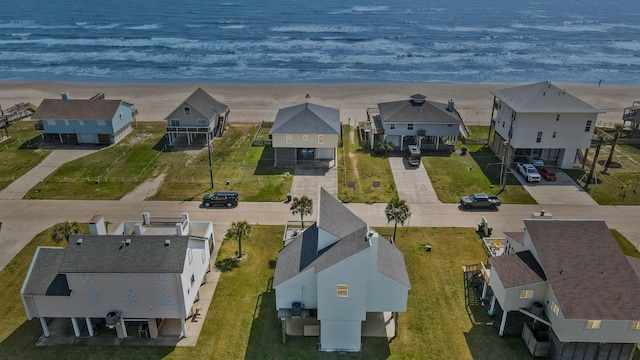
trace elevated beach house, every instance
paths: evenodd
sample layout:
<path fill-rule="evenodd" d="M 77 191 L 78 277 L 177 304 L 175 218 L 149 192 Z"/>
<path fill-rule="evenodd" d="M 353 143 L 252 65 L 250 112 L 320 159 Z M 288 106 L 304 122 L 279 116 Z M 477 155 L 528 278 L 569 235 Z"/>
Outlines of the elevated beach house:
<path fill-rule="evenodd" d="M 228 127 L 228 118 L 230 110 L 228 106 L 219 102 L 202 89 L 198 88 L 185 100 L 172 111 L 165 119 L 167 123 L 166 132 L 171 146 L 180 135 L 185 135 L 189 146 L 195 138 L 199 136 L 204 137 L 209 141 L 216 137 L 221 137 Z"/>
<path fill-rule="evenodd" d="M 586 151 L 590 146 L 598 115 L 605 112 L 590 105 L 548 82 L 540 82 L 532 84 L 492 91 L 494 97 L 490 128 L 489 143 L 494 152 L 501 158 L 507 157 L 507 163 L 511 164 L 514 160 L 520 162 L 530 162 L 535 159 L 542 159 L 545 164 L 570 170 L 580 158 L 586 155 Z"/>
<path fill-rule="evenodd" d="M 35 125 L 36 130 L 40 131 L 43 137 L 53 139 L 62 143 L 95 144 L 103 144 L 107 145 L 117 143 L 133 130 L 130 122 L 134 121 L 137 111 L 131 103 L 121 100 L 106 100 L 103 94 L 98 94 L 90 99 L 71 99 L 68 93 L 63 93 L 61 99 L 44 99 L 31 118 L 38 121 Z"/>
<path fill-rule="evenodd" d="M 279 110 L 269 133 L 272 139 L 272 145 L 275 150 L 275 166 L 295 165 L 301 163 L 327 163 L 330 167 L 335 166 L 335 161 L 337 157 L 337 149 L 340 144 L 342 134 L 339 110 L 310 103 L 305 103 Z"/>
<path fill-rule="evenodd" d="M 370 148 L 374 149 L 380 141 L 392 142 L 395 148 L 403 150 L 409 145 L 417 145 L 420 150 L 430 150 L 451 151 L 455 150 L 460 130 L 464 125 L 462 118 L 454 106 L 452 99 L 446 104 L 428 100 L 424 95 L 414 94 L 409 99 L 378 104 L 378 108 L 372 108 L 367 110 L 368 121 L 364 122 L 365 132 Z"/>
<path fill-rule="evenodd" d="M 340 201 L 321 188 L 319 199 L 317 222 L 285 241 L 286 245 L 279 251 L 273 282 L 276 295 L 276 309 L 282 322 L 283 334 L 319 336 L 319 348 L 323 351 L 361 351 L 361 340 L 371 321 L 383 330 L 382 336 L 388 336 L 384 329 L 393 322 L 384 316 L 385 312 L 405 312 L 410 283 L 403 255 L 400 251 L 345 207 Z"/>
<path fill-rule="evenodd" d="M 201 284 L 205 282 L 210 263 L 210 257 L 213 241 L 213 226 L 211 222 L 191 222 L 186 212 L 179 217 L 153 217 L 144 212 L 142 221 L 127 221 L 120 224 L 111 234 L 107 234 L 103 216 L 95 215 L 89 225 L 91 230 L 89 235 L 74 235 L 70 237 L 65 247 L 38 247 L 32 261 L 20 292 L 28 319 L 39 318 L 45 338 L 65 336 L 66 329 L 71 328 L 75 337 L 95 336 L 98 329 L 101 336 L 113 336 L 114 340 L 131 336 L 154 338 L 166 336 L 178 337 L 177 333 L 163 334 L 164 329 L 180 329 L 179 336 L 188 336 L 186 319 L 198 312 L 196 302 L 199 298 Z"/>
<path fill-rule="evenodd" d="M 625 256 L 603 220 L 563 220 L 538 218 L 524 220 L 524 232 L 505 233 L 507 243 L 503 254 L 489 257 L 488 280 L 483 291 L 483 296 L 491 296 L 489 313 L 495 314 L 500 326 L 499 335 L 521 335 L 534 356 L 548 356 L 552 359 L 631 359 L 640 340 L 640 281 L 630 261 L 638 262 Z"/>

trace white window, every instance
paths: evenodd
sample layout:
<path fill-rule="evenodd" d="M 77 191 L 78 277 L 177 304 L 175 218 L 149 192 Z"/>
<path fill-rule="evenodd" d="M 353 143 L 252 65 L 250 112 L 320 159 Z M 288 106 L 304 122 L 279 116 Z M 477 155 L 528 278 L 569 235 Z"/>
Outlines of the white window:
<path fill-rule="evenodd" d="M 589 132 L 591 128 L 592 122 L 591 120 L 590 120 L 586 122 L 585 132 Z"/>
<path fill-rule="evenodd" d="M 599 329 L 601 325 L 601 320 L 587 320 L 586 328 L 589 329 Z"/>
<path fill-rule="evenodd" d="M 64 125 L 67 126 L 69 125 L 69 120 L 64 120 Z"/>
<path fill-rule="evenodd" d="M 552 138 L 556 138 L 556 132 L 554 131 L 552 135 Z"/>
<path fill-rule="evenodd" d="M 640 330 L 640 321 L 635 321 L 631 322 L 631 329 L 634 330 Z"/>
<path fill-rule="evenodd" d="M 203 250 L 201 253 L 202 254 L 201 256 L 202 260 L 202 264 L 205 264 L 206 260 L 206 251 Z"/>
<path fill-rule="evenodd" d="M 337 296 L 340 297 L 348 297 L 348 285 L 346 284 L 338 284 L 337 287 Z"/>
<path fill-rule="evenodd" d="M 53 126 L 57 125 L 56 124 L 56 120 L 47 120 L 47 124 Z"/>
<path fill-rule="evenodd" d="M 102 120 L 98 120 L 97 123 L 98 126 L 106 126 L 106 121 Z"/>
<path fill-rule="evenodd" d="M 324 135 L 318 135 L 318 144 L 324 144 Z"/>
<path fill-rule="evenodd" d="M 391 123 L 390 126 L 390 130 L 394 130 L 395 128 L 395 123 Z"/>
<path fill-rule="evenodd" d="M 189 110 L 191 110 L 189 106 L 184 106 L 183 111 L 184 111 L 184 115 L 186 116 L 190 116 L 191 115 L 191 111 Z"/>
<path fill-rule="evenodd" d="M 445 126 L 449 127 L 453 127 L 455 125 L 453 124 L 448 124 Z"/>
<path fill-rule="evenodd" d="M 180 120 L 170 120 L 170 126 L 171 126 L 175 127 L 180 126 Z"/>
<path fill-rule="evenodd" d="M 192 249 L 189 249 L 188 252 L 188 258 L 189 264 L 190 266 L 193 260 L 193 256 Z"/>
<path fill-rule="evenodd" d="M 552 301 L 551 306 L 551 310 L 557 317 L 559 314 L 559 308 L 556 303 Z"/>
<path fill-rule="evenodd" d="M 414 124 L 407 124 L 407 130 L 413 130 L 414 126 Z"/>
<path fill-rule="evenodd" d="M 205 119 L 197 119 L 197 124 L 200 125 L 207 125 L 207 120 Z"/>
<path fill-rule="evenodd" d="M 542 138 L 542 132 L 538 132 L 537 134 L 536 143 L 540 143 Z"/>
<path fill-rule="evenodd" d="M 79 120 L 79 126 L 83 126 L 84 125 L 84 121 L 83 120 Z"/>
<path fill-rule="evenodd" d="M 308 135 L 306 134 L 305 133 L 302 137 L 303 141 L 307 141 L 308 139 Z"/>
<path fill-rule="evenodd" d="M 291 144 L 292 142 L 292 135 L 286 135 L 286 140 L 285 140 L 287 144 Z"/>
<path fill-rule="evenodd" d="M 532 298 L 533 296 L 533 290 L 521 290 L 520 293 L 520 298 L 523 299 L 528 298 Z"/>
<path fill-rule="evenodd" d="M 556 121 L 559 121 L 560 117 L 559 113 L 556 117 Z"/>

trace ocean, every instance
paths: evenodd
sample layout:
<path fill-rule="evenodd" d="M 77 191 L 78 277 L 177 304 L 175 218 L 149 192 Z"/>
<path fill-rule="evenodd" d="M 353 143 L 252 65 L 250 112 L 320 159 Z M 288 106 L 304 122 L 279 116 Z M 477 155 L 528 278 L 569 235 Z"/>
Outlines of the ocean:
<path fill-rule="evenodd" d="M 447 82 L 476 83 L 554 81 L 640 85 L 640 1 L 624 0 L 460 0 L 434 1 L 382 0 L 376 1 L 342 0 L 297 1 L 285 0 L 229 0 L 223 1 L 183 0 L 19 0 L 3 5 L 0 14 L 0 80 L 33 81 L 277 83 L 357 82 L 362 83 L 399 82 Z"/>

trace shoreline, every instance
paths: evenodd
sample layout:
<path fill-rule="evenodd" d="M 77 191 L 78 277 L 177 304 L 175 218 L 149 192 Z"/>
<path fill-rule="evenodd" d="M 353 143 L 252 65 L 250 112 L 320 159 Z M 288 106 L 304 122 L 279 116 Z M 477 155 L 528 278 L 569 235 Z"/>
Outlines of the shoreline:
<path fill-rule="evenodd" d="M 0 80 L 0 103 L 4 109 L 21 102 L 30 102 L 37 106 L 46 98 L 59 98 L 61 93 L 68 92 L 72 99 L 84 99 L 103 92 L 107 99 L 119 99 L 133 103 L 139 112 L 138 121 L 161 121 L 197 88 L 201 87 L 217 100 L 228 105 L 231 109 L 230 122 L 248 122 L 273 121 L 279 109 L 306 102 L 310 102 L 340 109 L 342 123 L 354 123 L 365 119 L 367 108 L 376 107 L 378 103 L 408 99 L 412 94 L 420 93 L 435 101 L 445 103 L 452 98 L 466 125 L 488 125 L 490 121 L 493 97 L 490 91 L 521 85 L 521 83 L 457 83 L 449 82 L 315 83 L 257 83 L 253 84 L 235 83 L 174 82 L 65 82 Z M 604 122 L 620 122 L 624 108 L 632 105 L 633 101 L 640 100 L 640 85 L 621 85 L 589 83 L 570 83 L 551 82 L 580 99 L 605 111 L 598 119 Z"/>

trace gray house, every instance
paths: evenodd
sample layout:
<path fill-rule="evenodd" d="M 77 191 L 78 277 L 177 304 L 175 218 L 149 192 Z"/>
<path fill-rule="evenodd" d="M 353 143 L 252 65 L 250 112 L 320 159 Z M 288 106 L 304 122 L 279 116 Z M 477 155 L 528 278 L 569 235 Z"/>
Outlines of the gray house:
<path fill-rule="evenodd" d="M 100 328 L 103 336 L 111 332 L 114 339 L 140 335 L 143 331 L 149 339 L 161 336 L 176 336 L 163 334 L 163 328 L 181 328 L 181 336 L 188 336 L 186 318 L 196 313 L 201 284 L 205 282 L 210 263 L 211 247 L 213 243 L 213 226 L 211 222 L 189 221 L 188 214 L 183 213 L 181 217 L 153 217 L 145 213 L 142 221 L 123 222 L 111 234 L 107 234 L 103 216 L 95 216 L 90 223 L 91 235 L 75 235 L 70 237 L 66 247 L 37 247 L 20 293 L 28 319 L 39 318 L 45 337 L 50 337 L 51 333 L 71 326 L 75 337 L 95 336 L 95 330 Z"/>
<path fill-rule="evenodd" d="M 177 137 L 181 135 L 186 135 L 189 146 L 194 138 L 200 135 L 205 136 L 209 141 L 216 137 L 221 137 L 228 126 L 228 117 L 230 110 L 228 106 L 217 101 L 201 88 L 198 88 L 185 100 L 164 119 L 167 121 L 166 130 L 169 140 L 169 144 L 173 144 Z"/>
<path fill-rule="evenodd" d="M 600 220 L 558 220 L 537 218 L 524 221 L 525 233 L 507 233 L 507 242 L 513 243 L 505 254 L 489 258 L 489 287 L 492 293 L 489 313 L 501 314 L 499 335 L 507 335 L 508 329 L 523 337 L 532 353 L 537 356 L 548 356 L 552 359 L 631 359 L 640 340 L 640 307 L 637 300 L 640 296 L 640 279 L 632 266 L 621 250 L 604 221 Z"/>
<path fill-rule="evenodd" d="M 418 145 L 421 150 L 439 150 L 450 151 L 455 150 L 460 128 L 464 126 L 461 116 L 454 107 L 454 103 L 451 99 L 447 104 L 427 100 L 425 96 L 420 94 L 415 94 L 409 98 L 411 99 L 377 104 L 379 109 L 368 109 L 368 122 L 364 124 L 367 135 L 369 144 L 372 150 L 380 141 L 392 142 L 396 148 L 405 149 L 407 145 Z"/>
<path fill-rule="evenodd" d="M 322 188 L 319 197 L 319 208 L 317 222 L 297 235 L 279 252 L 273 282 L 276 295 L 276 309 L 283 324 L 283 332 L 290 334 L 302 334 L 295 329 L 297 323 L 304 327 L 304 334 L 320 336 L 320 351 L 360 351 L 362 331 L 367 320 L 383 312 L 406 312 L 408 292 L 410 285 L 403 254 L 388 241 L 348 210 L 345 206 Z"/>
<path fill-rule="evenodd" d="M 335 166 L 335 161 L 337 157 L 337 149 L 340 144 L 341 132 L 340 115 L 339 110 L 309 103 L 305 103 L 279 110 L 270 133 L 275 151 L 275 166 L 294 165 L 301 163 L 328 162 L 329 166 Z"/>

